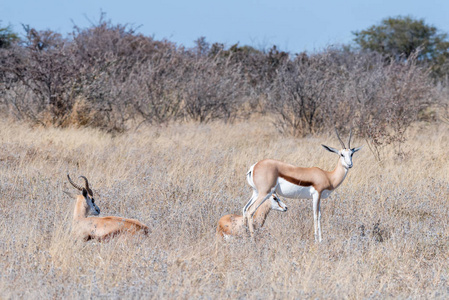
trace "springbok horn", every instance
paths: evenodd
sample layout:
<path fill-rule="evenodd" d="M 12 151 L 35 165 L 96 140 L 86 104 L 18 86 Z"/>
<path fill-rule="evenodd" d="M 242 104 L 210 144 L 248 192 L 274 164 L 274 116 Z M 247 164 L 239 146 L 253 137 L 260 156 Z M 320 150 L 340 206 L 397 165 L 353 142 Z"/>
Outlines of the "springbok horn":
<path fill-rule="evenodd" d="M 89 186 L 87 178 L 84 176 L 80 176 L 78 177 L 84 179 L 85 183 L 85 187 L 88 192 L 92 197 L 93 195 L 93 193 Z"/>
<path fill-rule="evenodd" d="M 338 133 L 337 129 L 335 127 L 335 130 L 337 137 L 340 142 L 343 149 L 345 149 L 346 148 Z"/>
<path fill-rule="evenodd" d="M 76 189 L 80 190 L 84 189 L 82 187 L 74 183 L 71 179 L 68 173 L 67 176 L 69 181 Z"/>
<path fill-rule="evenodd" d="M 350 145 L 352 134 L 352 129 L 351 127 L 350 132 L 348 143 L 348 149 L 351 149 Z"/>

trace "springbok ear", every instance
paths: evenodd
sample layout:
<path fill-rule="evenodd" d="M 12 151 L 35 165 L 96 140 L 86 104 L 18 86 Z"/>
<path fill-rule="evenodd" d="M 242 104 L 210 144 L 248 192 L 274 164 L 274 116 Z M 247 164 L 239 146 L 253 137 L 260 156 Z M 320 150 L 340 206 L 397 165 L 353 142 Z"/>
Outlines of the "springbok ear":
<path fill-rule="evenodd" d="M 353 148 L 351 149 L 353 153 L 354 153 L 362 149 L 363 148 L 363 144 L 362 146 L 355 148 Z"/>
<path fill-rule="evenodd" d="M 339 154 L 339 151 L 336 149 L 322 144 L 323 147 L 330 152 L 335 152 L 333 153 Z"/>

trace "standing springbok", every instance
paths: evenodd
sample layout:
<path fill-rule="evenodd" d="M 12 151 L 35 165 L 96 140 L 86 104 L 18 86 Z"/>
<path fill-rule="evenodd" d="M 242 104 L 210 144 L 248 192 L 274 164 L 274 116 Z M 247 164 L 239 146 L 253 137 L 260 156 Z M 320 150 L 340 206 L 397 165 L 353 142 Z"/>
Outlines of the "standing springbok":
<path fill-rule="evenodd" d="M 76 237 L 87 241 L 91 239 L 104 240 L 120 234 L 134 234 L 137 232 L 141 231 L 146 234 L 148 233 L 148 227 L 137 220 L 133 219 L 127 219 L 115 216 L 97 217 L 100 213 L 100 209 L 95 203 L 92 190 L 90 189 L 88 181 L 85 176 L 80 176 L 85 182 L 85 187 L 78 185 L 72 181 L 69 175 L 67 175 L 69 182 L 78 190 L 82 191 L 82 195 L 77 195 L 73 218 L 72 228 L 72 232 Z"/>
<path fill-rule="evenodd" d="M 251 235 L 254 231 L 253 218 L 254 213 L 260 205 L 270 197 L 273 190 L 279 195 L 287 198 L 300 199 L 313 199 L 313 205 L 314 227 L 315 241 L 322 242 L 321 227 L 321 223 L 320 200 L 328 197 L 332 191 L 336 189 L 344 180 L 349 169 L 353 167 L 352 158 L 353 154 L 358 151 L 364 146 L 350 149 L 350 144 L 352 135 L 352 131 L 350 132 L 347 149 L 336 130 L 335 130 L 337 137 L 341 144 L 342 149 L 338 150 L 328 146 L 322 145 L 328 151 L 338 154 L 339 158 L 336 168 L 331 172 L 323 170 L 317 167 L 306 168 L 298 167 L 279 161 L 271 159 L 266 159 L 258 162 L 251 167 L 247 174 L 247 181 L 253 189 L 253 195 L 243 209 L 244 216 L 247 220 Z"/>
<path fill-rule="evenodd" d="M 232 236 L 239 236 L 243 235 L 246 230 L 245 227 L 246 225 L 244 221 L 243 216 L 234 214 L 229 214 L 220 218 L 218 222 L 217 227 L 216 233 L 218 239 L 223 239 L 225 240 Z M 268 201 L 255 212 L 254 216 L 255 224 L 258 228 L 262 228 L 268 215 L 271 210 L 274 210 L 283 212 L 287 211 L 288 207 L 283 203 L 275 193 L 272 193 Z"/>

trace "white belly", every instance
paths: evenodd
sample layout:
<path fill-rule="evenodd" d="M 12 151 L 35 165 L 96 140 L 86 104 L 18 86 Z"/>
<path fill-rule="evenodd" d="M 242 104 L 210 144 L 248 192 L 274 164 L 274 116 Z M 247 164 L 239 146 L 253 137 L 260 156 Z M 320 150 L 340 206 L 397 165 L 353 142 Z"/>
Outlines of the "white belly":
<path fill-rule="evenodd" d="M 276 193 L 281 196 L 288 198 L 297 199 L 312 199 L 314 194 L 318 193 L 313 186 L 305 187 L 294 184 L 282 178 L 278 178 L 278 184 L 276 189 Z M 321 194 L 321 199 L 324 199 L 328 197 L 332 191 L 324 190 Z"/>

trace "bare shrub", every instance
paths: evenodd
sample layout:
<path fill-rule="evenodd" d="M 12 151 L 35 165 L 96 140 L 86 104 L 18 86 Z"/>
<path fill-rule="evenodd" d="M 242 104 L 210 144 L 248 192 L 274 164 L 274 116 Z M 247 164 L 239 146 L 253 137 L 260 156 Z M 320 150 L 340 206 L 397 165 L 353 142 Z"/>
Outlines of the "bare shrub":
<path fill-rule="evenodd" d="M 258 112 L 267 113 L 267 107 L 264 102 L 280 67 L 289 61 L 289 54 L 279 50 L 275 45 L 267 50 L 258 50 L 248 46 L 238 46 L 238 44 L 233 45 L 227 50 L 223 44 L 214 43 L 210 49 L 208 55 L 224 58 L 229 65 L 237 64 L 243 76 L 245 83 L 242 87 L 241 94 L 245 96 L 247 103 L 252 112 Z"/>
<path fill-rule="evenodd" d="M 147 84 L 152 82 L 136 84 L 136 78 L 149 79 L 143 71 L 143 66 L 159 53 L 170 54 L 169 50 L 173 48 L 170 43 L 153 41 L 153 39 L 136 33 L 134 28 L 124 25 L 114 25 L 102 18 L 97 25 L 85 29 L 75 28 L 73 47 L 73 51 L 79 65 L 81 65 L 78 93 L 87 101 L 96 114 L 100 116 L 96 126 L 110 131 L 125 130 L 129 120 L 136 119 L 136 107 L 140 108 L 141 97 L 147 96 L 142 94 Z"/>
<path fill-rule="evenodd" d="M 449 80 L 445 80 L 447 81 L 439 82 L 436 88 L 436 96 L 437 94 L 439 100 L 438 103 L 438 110 L 436 116 L 437 119 L 445 123 L 449 123 Z"/>
<path fill-rule="evenodd" d="M 418 64 L 416 56 L 410 57 L 407 61 L 386 63 L 384 57 L 374 53 L 352 52 L 331 49 L 313 56 L 300 55 L 282 65 L 268 95 L 270 107 L 278 117 L 275 124 L 281 132 L 297 136 L 326 131 L 330 131 L 334 126 L 340 129 L 355 127 L 361 137 L 365 138 L 372 151 L 380 161 L 382 147 L 392 143 L 396 145 L 398 154 L 402 154 L 401 144 L 405 141 L 405 132 L 411 124 L 419 119 L 419 113 L 435 101 L 433 96 L 434 86 L 430 79 L 428 70 Z"/>
<path fill-rule="evenodd" d="M 113 113 L 114 108 L 114 106 L 109 102 L 95 103 L 87 100 L 81 96 L 80 96 L 75 99 L 74 104 L 64 123 L 65 126 L 74 125 L 78 127 L 91 127 L 104 129 L 110 132 L 117 132 L 123 131 L 123 124 L 124 120 L 117 118 L 118 113 Z M 115 114 L 115 118 L 111 118 L 111 114 Z"/>
<path fill-rule="evenodd" d="M 404 141 L 405 131 L 432 102 L 433 85 L 427 72 L 413 55 L 406 61 L 386 63 L 385 57 L 372 53 L 356 52 L 345 49 L 330 49 L 310 55 L 302 53 L 292 57 L 274 47 L 265 52 L 236 44 L 228 48 L 221 44 L 208 44 L 204 38 L 197 39 L 195 48 L 185 49 L 167 41 L 158 41 L 140 34 L 129 25 L 114 25 L 102 15 L 98 23 L 83 29 L 75 27 L 70 40 L 52 31 L 38 31 L 25 26 L 27 35 L 25 41 L 0 50 L 0 110 L 6 116 L 41 124 L 65 127 L 71 125 L 96 127 L 108 131 L 124 131 L 143 122 L 158 124 L 187 121 L 208 122 L 218 119 L 228 122 L 255 112 L 274 114 L 276 127 L 284 134 L 303 136 L 331 130 L 335 126 L 341 129 L 355 126 L 362 137 L 366 138 L 373 152 L 380 158 L 380 151 L 384 145 L 395 143 L 401 153 L 400 144 Z"/>
<path fill-rule="evenodd" d="M 398 154 L 403 154 L 401 147 L 406 138 L 405 132 L 412 123 L 418 120 L 420 111 L 433 102 L 433 87 L 429 75 L 429 71 L 424 69 L 417 64 L 416 55 L 401 64 L 392 62 L 385 66 L 380 63 L 368 65 L 358 69 L 353 75 L 352 95 L 356 96 L 358 107 L 358 117 L 355 122 L 361 136 L 365 138 L 372 151 L 379 161 L 381 158 L 381 148 L 392 143 L 396 145 Z"/>
<path fill-rule="evenodd" d="M 330 95 L 327 91 L 332 91 L 332 85 L 335 81 L 333 79 L 335 75 L 333 71 L 331 62 L 327 58 L 327 53 L 309 56 L 305 55 L 299 55 L 292 61 L 287 61 L 280 67 L 272 85 L 268 100 L 271 110 L 278 115 L 278 119 L 275 124 L 281 132 L 297 136 L 303 136 L 309 133 L 314 133 L 320 131 L 324 124 L 323 104 L 330 100 Z"/>
<path fill-rule="evenodd" d="M 78 69 L 65 40 L 58 34 L 51 31 L 37 31 L 26 26 L 26 38 L 24 47 L 16 45 L 2 52 L 2 62 L 1 71 L 6 78 L 6 82 L 10 84 L 14 81 L 14 87 L 10 87 L 4 100 L 9 108 L 14 110 L 19 119 L 31 120 L 38 123 L 60 125 L 64 120 L 73 103 L 73 88 L 75 81 L 75 75 Z"/>
<path fill-rule="evenodd" d="M 140 116 L 147 122 L 151 124 L 163 124 L 181 118 L 181 93 L 180 88 L 182 80 L 186 80 L 182 75 L 183 58 L 176 49 L 171 49 L 171 51 L 163 52 L 155 56 L 150 60 L 136 68 L 128 83 L 124 97 L 129 101 Z"/>
<path fill-rule="evenodd" d="M 227 61 L 222 61 L 217 57 L 210 57 L 203 56 L 189 59 L 184 66 L 183 79 L 181 86 L 181 95 L 183 103 L 183 110 L 186 118 L 201 122 L 208 122 L 215 119 L 220 119 L 226 122 L 231 121 L 237 117 L 239 110 L 242 106 L 241 98 L 243 94 L 244 79 L 242 75 L 240 64 Z"/>

